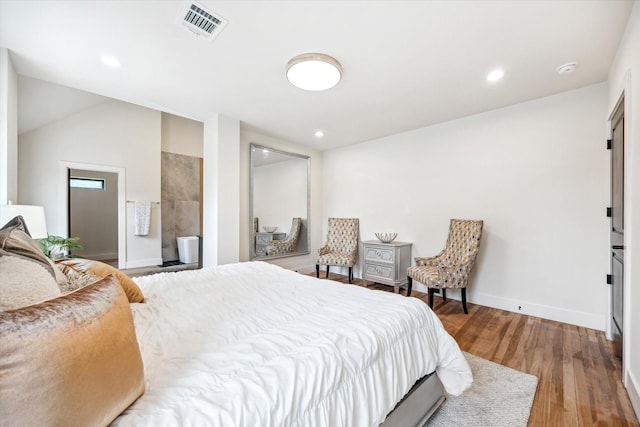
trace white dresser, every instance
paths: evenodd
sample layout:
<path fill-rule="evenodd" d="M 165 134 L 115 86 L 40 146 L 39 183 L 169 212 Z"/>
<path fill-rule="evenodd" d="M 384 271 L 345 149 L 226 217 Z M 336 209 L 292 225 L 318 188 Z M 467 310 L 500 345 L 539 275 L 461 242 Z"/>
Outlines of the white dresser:
<path fill-rule="evenodd" d="M 377 240 L 362 241 L 361 261 L 362 269 L 362 278 L 374 282 L 389 285 L 394 287 L 394 291 L 398 293 L 401 285 L 407 285 L 407 270 L 411 264 L 411 251 L 412 243 L 404 242 L 399 242 L 383 243 Z"/>
<path fill-rule="evenodd" d="M 266 256 L 266 249 L 269 244 L 274 240 L 281 240 L 286 237 L 286 233 L 275 233 L 259 232 L 255 234 L 256 238 L 255 245 L 256 256 L 261 257 Z"/>

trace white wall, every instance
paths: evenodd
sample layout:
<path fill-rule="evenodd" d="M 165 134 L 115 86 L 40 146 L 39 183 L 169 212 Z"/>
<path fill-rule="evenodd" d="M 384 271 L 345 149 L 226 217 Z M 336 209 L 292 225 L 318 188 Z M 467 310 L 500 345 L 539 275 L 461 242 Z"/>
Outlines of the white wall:
<path fill-rule="evenodd" d="M 22 203 L 18 198 L 18 191 L 17 146 L 18 142 L 17 133 L 17 76 L 8 50 L 4 47 L 0 47 L 0 205 L 7 204 L 8 200 L 14 203 Z"/>
<path fill-rule="evenodd" d="M 398 233 L 398 241 L 413 242 L 412 257 L 434 255 L 444 247 L 450 218 L 484 219 L 485 223 L 480 253 L 468 292 L 469 301 L 485 305 L 604 330 L 607 260 L 604 255 L 608 240 L 607 220 L 604 214 L 608 199 L 608 154 L 605 149 L 606 83 L 593 86 L 335 150 L 324 152 L 324 223 L 327 217 L 359 217 L 361 240 L 375 239 L 374 232 L 391 230 Z M 424 290 L 423 284 L 417 284 L 415 289 Z"/>
<path fill-rule="evenodd" d="M 49 234 L 67 236 L 64 199 L 59 178 L 61 163 L 70 162 L 83 169 L 78 164 L 92 164 L 124 169 L 126 176 L 126 199 L 133 201 L 160 201 L 160 191 L 161 119 L 160 112 L 114 100 L 110 100 L 50 124 L 20 135 L 18 147 L 19 177 L 19 198 L 21 203 L 44 205 Z M 150 215 L 152 219 L 149 236 L 134 236 L 133 203 L 128 203 L 126 207 L 126 268 L 161 264 L 161 224 L 159 206 L 155 204 Z"/>
<path fill-rule="evenodd" d="M 209 266 L 237 262 L 239 261 L 240 207 L 240 185 L 239 181 L 240 167 L 240 125 L 239 120 L 217 114 L 204 122 L 203 165 L 203 266 Z"/>
<path fill-rule="evenodd" d="M 161 126 L 162 151 L 171 153 L 203 158 L 203 137 L 204 127 L 203 123 L 171 114 L 162 112 L 161 117 L 162 128 Z"/>
<path fill-rule="evenodd" d="M 285 268 L 305 273 L 315 271 L 315 263 L 318 248 L 323 245 L 322 224 L 322 177 L 323 153 L 308 147 L 269 136 L 247 129 L 242 129 L 240 135 L 241 139 L 240 162 L 240 261 L 248 261 L 250 256 L 250 234 L 253 224 L 249 217 L 249 182 L 250 144 L 254 143 L 278 150 L 304 155 L 310 157 L 310 217 L 307 225 L 310 231 L 310 254 L 274 259 L 268 261 Z"/>
<path fill-rule="evenodd" d="M 624 342 L 623 357 L 623 377 L 637 416 L 640 418 L 640 311 L 638 307 L 640 303 L 640 1 L 636 0 L 626 30 L 609 74 L 609 93 L 607 113 L 611 113 L 623 92 L 625 97 L 625 270 Z"/>

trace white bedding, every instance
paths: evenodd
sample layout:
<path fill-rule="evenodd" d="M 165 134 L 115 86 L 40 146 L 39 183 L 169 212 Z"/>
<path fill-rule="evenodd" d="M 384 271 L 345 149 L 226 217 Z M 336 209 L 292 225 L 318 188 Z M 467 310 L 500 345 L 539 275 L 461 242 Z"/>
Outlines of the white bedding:
<path fill-rule="evenodd" d="M 417 379 L 435 370 L 448 393 L 458 395 L 473 382 L 469 366 L 454 340 L 446 333 L 439 320 L 423 302 L 417 299 L 306 276 L 263 262 L 250 262 L 176 273 L 164 273 L 135 279 L 146 296 L 146 304 L 131 304 L 145 368 L 146 393 L 113 423 L 118 426 L 319 426 L 378 426 Z"/>

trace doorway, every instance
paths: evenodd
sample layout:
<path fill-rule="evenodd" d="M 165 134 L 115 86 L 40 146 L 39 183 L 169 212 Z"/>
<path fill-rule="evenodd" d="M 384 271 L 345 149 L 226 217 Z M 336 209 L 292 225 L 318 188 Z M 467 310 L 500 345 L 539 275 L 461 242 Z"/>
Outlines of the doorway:
<path fill-rule="evenodd" d="M 70 236 L 78 237 L 82 249 L 73 251 L 73 255 L 77 255 L 90 259 L 103 261 L 114 266 L 118 266 L 118 177 L 116 173 L 77 169 L 69 169 L 69 205 L 68 228 Z"/>
<path fill-rule="evenodd" d="M 62 230 L 66 230 L 66 237 L 72 236 L 70 222 L 70 200 L 69 181 L 70 171 L 75 169 L 87 171 L 114 173 L 117 177 L 117 191 L 118 195 L 117 200 L 117 239 L 118 243 L 117 248 L 117 268 L 122 269 L 127 268 L 126 233 L 126 205 L 125 192 L 126 172 L 124 168 L 118 167 L 75 162 L 59 161 L 59 190 L 59 218 L 58 229 Z M 78 243 L 82 244 L 82 240 Z"/>
<path fill-rule="evenodd" d="M 611 277 L 609 281 L 611 285 L 611 312 L 612 334 L 616 356 L 621 359 L 623 354 L 624 308 L 624 210 L 624 97 L 622 97 L 615 108 L 611 122 L 611 210 L 610 215 L 611 221 L 610 234 L 611 256 Z"/>
<path fill-rule="evenodd" d="M 162 208 L 161 212 L 162 230 L 162 254 L 163 266 L 168 266 L 181 264 L 178 248 L 177 239 L 183 237 L 202 236 L 202 195 L 203 175 L 202 159 L 203 158 L 161 151 L 161 198 Z"/>

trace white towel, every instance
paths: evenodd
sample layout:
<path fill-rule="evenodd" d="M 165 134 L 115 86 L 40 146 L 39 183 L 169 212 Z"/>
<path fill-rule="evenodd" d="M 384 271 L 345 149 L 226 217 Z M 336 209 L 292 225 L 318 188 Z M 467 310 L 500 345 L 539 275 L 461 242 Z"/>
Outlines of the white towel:
<path fill-rule="evenodd" d="M 140 236 L 147 236 L 149 232 L 151 216 L 151 202 L 135 201 L 135 235 Z"/>

